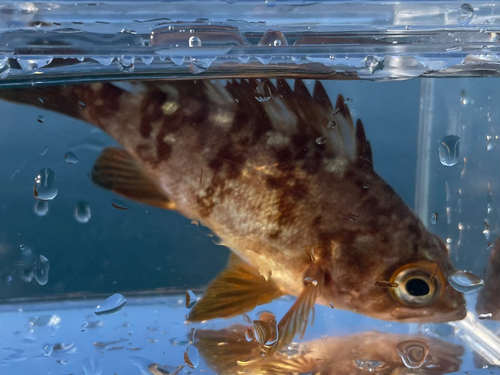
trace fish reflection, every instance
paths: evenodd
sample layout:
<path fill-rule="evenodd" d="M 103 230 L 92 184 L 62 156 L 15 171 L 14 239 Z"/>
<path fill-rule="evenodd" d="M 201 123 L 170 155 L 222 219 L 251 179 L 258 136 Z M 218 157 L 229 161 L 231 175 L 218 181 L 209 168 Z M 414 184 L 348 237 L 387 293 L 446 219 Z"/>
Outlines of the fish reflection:
<path fill-rule="evenodd" d="M 484 285 L 479 291 L 476 306 L 476 312 L 480 318 L 487 318 L 495 320 L 500 320 L 500 237 L 496 239 L 496 240 L 491 250 L 489 261 L 489 266 L 487 270 Z"/>
<path fill-rule="evenodd" d="M 254 374 L 289 374 L 304 373 L 344 375 L 365 374 L 370 372 L 378 374 L 398 374 L 417 373 L 438 375 L 458 371 L 462 363 L 461 357 L 464 353 L 464 348 L 433 337 L 377 332 L 366 332 L 345 336 L 324 337 L 299 344 L 293 343 L 288 347 L 268 356 L 262 356 L 259 343 L 255 341 L 248 341 L 245 332 L 252 327 L 241 325 L 234 325 L 223 330 L 197 330 L 195 337 L 195 345 L 203 359 L 214 372 L 223 375 L 228 375 L 249 373 Z"/>
<path fill-rule="evenodd" d="M 463 295 L 449 286 L 447 276 L 453 269 L 444 243 L 428 231 L 399 197 L 374 171 L 371 147 L 360 119 L 355 124 L 341 94 L 333 104 L 320 82 L 316 82 L 312 94 L 301 80 L 296 80 L 293 90 L 283 78 L 274 85 L 268 80 L 251 79 L 226 82 L 205 80 L 128 83 L 96 83 L 1 90 L 0 98 L 54 110 L 96 125 L 117 140 L 124 148 L 107 148 L 99 157 L 92 172 L 92 180 L 99 186 L 136 201 L 176 211 L 209 227 L 233 253 L 227 268 L 210 284 L 204 296 L 191 310 L 188 320 L 197 321 L 238 315 L 286 294 L 296 296 L 297 300 L 279 323 L 275 350 L 290 342 L 297 333 L 304 332 L 315 303 L 329 305 L 386 320 L 421 322 L 435 322 L 462 319 L 465 315 Z M 259 86 L 266 97 L 254 94 Z"/>

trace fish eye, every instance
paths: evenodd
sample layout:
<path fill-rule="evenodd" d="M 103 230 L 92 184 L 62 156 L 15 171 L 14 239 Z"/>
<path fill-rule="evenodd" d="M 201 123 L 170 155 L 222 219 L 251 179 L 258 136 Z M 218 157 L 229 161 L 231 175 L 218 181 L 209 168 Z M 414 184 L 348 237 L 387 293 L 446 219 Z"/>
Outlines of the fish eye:
<path fill-rule="evenodd" d="M 420 278 L 412 278 L 408 280 L 407 280 L 405 284 L 406 292 L 411 295 L 414 296 L 418 297 L 427 295 L 430 291 L 430 287 L 426 281 Z"/>
<path fill-rule="evenodd" d="M 390 281 L 399 285 L 395 288 L 391 288 L 391 292 L 395 298 L 399 302 L 405 305 L 413 307 L 423 307 L 432 304 L 440 294 L 441 287 L 440 274 L 436 276 L 436 267 L 427 267 L 412 265 L 411 264 L 402 267 L 396 271 Z"/>

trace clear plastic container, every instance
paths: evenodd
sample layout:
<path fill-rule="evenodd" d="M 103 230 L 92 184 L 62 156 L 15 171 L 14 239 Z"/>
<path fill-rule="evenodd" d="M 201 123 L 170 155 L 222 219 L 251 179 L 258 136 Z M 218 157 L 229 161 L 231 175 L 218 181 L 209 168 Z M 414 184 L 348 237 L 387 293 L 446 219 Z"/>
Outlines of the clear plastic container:
<path fill-rule="evenodd" d="M 0 301 L 0 374 L 238 374 L 249 373 L 396 374 L 495 373 L 500 362 L 499 183 L 498 162 L 500 155 L 499 7 L 495 2 L 417 1 L 206 1 L 0 2 L 0 167 Z M 243 111 L 241 127 L 258 127 L 262 108 L 285 100 L 296 79 L 312 94 L 317 79 L 336 109 L 323 126 L 326 136 L 302 129 L 297 139 L 305 140 L 304 152 L 315 149 L 321 154 L 309 169 L 341 168 L 321 153 L 334 142 L 334 154 L 349 138 L 338 134 L 346 104 L 354 120 L 361 119 L 373 154 L 373 170 L 403 199 L 397 207 L 409 206 L 426 226 L 406 231 L 409 239 L 419 231 L 436 233 L 450 253 L 438 253 L 455 268 L 443 271 L 442 286 L 465 293 L 467 313 L 464 319 L 417 319 L 403 323 L 397 309 L 405 305 L 401 300 L 391 313 L 380 316 L 362 306 L 380 298 L 400 298 L 401 286 L 386 273 L 354 280 L 353 295 L 359 307 L 357 312 L 324 298 L 316 300 L 314 324 L 281 345 L 283 319 L 298 299 L 289 294 L 230 318 L 191 322 L 187 318 L 196 304 L 202 304 L 207 285 L 226 267 L 229 251 L 227 226 L 237 233 L 244 225 L 202 226 L 213 221 L 188 214 L 178 196 L 167 211 L 128 199 L 95 184 L 94 164 L 104 149 L 122 144 L 128 151 L 135 138 L 126 136 L 138 123 L 155 126 L 147 113 L 132 112 L 144 89 L 174 87 L 182 93 L 177 102 L 162 101 L 162 116 L 174 115 L 180 104 L 193 103 L 193 115 L 210 99 L 210 110 L 199 119 L 210 118 L 222 140 L 237 129 L 224 127 L 227 109 L 213 105 L 221 92 L 237 106 L 248 105 L 256 111 Z M 344 222 L 357 226 L 368 217 L 378 219 L 380 231 L 390 236 L 393 228 L 382 225 L 394 211 L 369 210 L 350 198 L 345 175 L 332 189 L 344 189 L 345 203 L 332 191 L 332 211 L 358 207 L 362 214 L 350 211 Z M 270 149 L 294 131 L 292 122 L 303 108 L 325 101 L 317 95 L 265 113 L 282 136 L 268 141 Z M 384 264 L 386 251 L 374 244 L 376 249 L 343 265 L 346 276 Z M 319 290 L 347 290 L 341 277 L 328 282 L 297 271 L 288 283 L 299 281 Z M 193 151 L 176 183 L 182 185 L 193 169 L 217 151 L 209 147 Z M 258 270 L 264 277 L 280 277 L 280 258 L 265 255 L 270 268 Z M 412 256 L 403 248 L 392 251 L 397 262 L 417 261 L 426 256 L 421 248 Z M 281 201 L 293 206 L 302 195 L 288 189 Z M 241 202 L 249 201 L 250 182 L 240 181 Z M 272 163 L 253 166 L 258 178 L 272 170 Z M 244 212 L 240 205 L 219 202 L 224 212 Z M 245 96 L 237 97 L 234 87 L 257 85 Z M 199 139 L 216 139 L 213 128 L 202 128 Z M 357 292 L 373 288 L 374 279 L 383 292 L 363 295 Z M 262 184 L 259 198 L 274 194 L 269 184 Z M 432 272 L 427 281 L 432 294 L 438 275 Z M 201 93 L 222 83 L 233 89 Z M 261 160 L 249 145 L 244 158 Z M 155 175 L 164 192 L 175 188 Z M 323 108 L 300 118 L 308 124 Z M 311 172 L 303 183 L 321 185 Z M 241 154 L 215 158 L 237 162 Z M 99 84 L 113 89 L 105 93 L 93 89 Z M 297 214 L 292 208 L 280 222 Z M 196 122 L 179 124 L 196 130 Z M 356 236 L 342 244 L 353 245 L 360 234 Z M 200 184 L 208 177 L 201 168 Z M 110 124 L 118 124 L 122 130 L 110 130 Z M 331 202 L 320 194 L 325 206 Z M 276 158 L 278 169 L 285 162 Z M 163 142 L 174 142 L 164 134 Z M 336 104 L 339 93 L 344 100 Z"/>

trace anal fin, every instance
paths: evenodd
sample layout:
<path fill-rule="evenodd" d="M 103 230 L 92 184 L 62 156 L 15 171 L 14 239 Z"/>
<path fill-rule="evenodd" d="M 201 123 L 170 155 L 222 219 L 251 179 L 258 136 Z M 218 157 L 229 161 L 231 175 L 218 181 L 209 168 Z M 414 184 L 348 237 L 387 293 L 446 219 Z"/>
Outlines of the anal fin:
<path fill-rule="evenodd" d="M 266 280 L 256 269 L 240 260 L 238 261 L 232 258 L 227 268 L 221 272 L 209 285 L 203 297 L 197 303 L 189 313 L 188 320 L 193 321 L 200 321 L 218 318 L 227 318 L 239 315 L 252 310 L 257 306 L 270 302 L 284 294 L 272 280 L 272 278 Z"/>
<path fill-rule="evenodd" d="M 93 182 L 97 185 L 105 189 L 110 190 L 129 199 L 142 203 L 166 209 L 174 209 L 175 205 L 158 187 L 149 177 L 133 156 L 124 150 L 116 148 L 106 148 L 98 158 L 93 168 L 91 176 Z"/>

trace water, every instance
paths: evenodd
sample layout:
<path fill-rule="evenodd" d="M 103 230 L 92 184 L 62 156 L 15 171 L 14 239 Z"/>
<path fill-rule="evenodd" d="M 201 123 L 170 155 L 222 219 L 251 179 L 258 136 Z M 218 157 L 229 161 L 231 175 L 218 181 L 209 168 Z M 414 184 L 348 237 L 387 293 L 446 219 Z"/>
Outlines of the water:
<path fill-rule="evenodd" d="M 164 20 L 164 3 L 84 4 L 12 3 L 0 14 L 0 96 L 1 126 L 0 189 L 3 199 L 0 212 L 0 363 L 1 373 L 150 374 L 323 373 L 476 373 L 500 365 L 500 218 L 498 160 L 500 156 L 500 80 L 498 76 L 498 10 L 486 3 L 421 3 L 419 10 L 408 2 L 352 4 L 230 1 L 174 4 Z M 121 153 L 110 161 L 102 151 L 122 142 L 140 161 Z M 257 271 L 239 267 L 225 245 L 242 252 Z M 98 82 L 103 86 L 73 91 L 73 82 Z M 11 95 L 13 87 L 34 88 L 33 94 Z M 229 264 L 232 268 L 207 289 L 207 285 Z M 307 321 L 294 320 L 316 303 Z M 423 221 L 421 227 L 404 208 L 408 206 Z M 211 319 L 220 309 L 226 309 L 228 319 Z M 192 323 L 188 318 L 204 312 L 210 317 Z M 175 164 L 169 171 L 152 176 L 150 171 Z M 269 260 L 263 254 L 270 245 L 278 247 Z M 350 117 L 363 123 L 351 129 Z M 371 168 L 388 184 L 380 185 Z M 291 260 L 275 254 L 299 254 Z M 319 77 L 326 93 L 314 82 Z M 156 93 L 143 100 L 146 90 Z M 236 80 L 214 81 L 223 76 Z"/>

